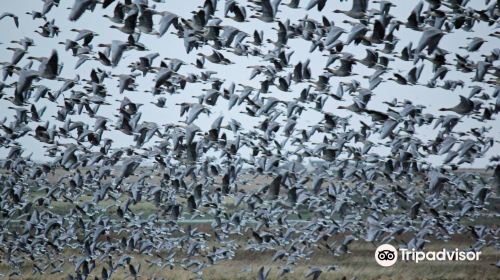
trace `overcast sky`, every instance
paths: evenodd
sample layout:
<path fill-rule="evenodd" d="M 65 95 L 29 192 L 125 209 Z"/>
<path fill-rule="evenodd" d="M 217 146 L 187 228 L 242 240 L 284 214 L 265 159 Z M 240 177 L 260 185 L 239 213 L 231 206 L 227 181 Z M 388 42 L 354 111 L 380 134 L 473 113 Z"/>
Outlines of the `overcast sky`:
<path fill-rule="evenodd" d="M 181 59 L 188 63 L 194 63 L 198 52 L 211 54 L 211 47 L 207 45 L 186 55 L 183 40 L 171 34 L 161 37 L 143 34 L 140 41 L 150 50 L 145 52 L 131 51 L 126 52 L 118 67 L 112 69 L 94 61 L 88 61 L 78 69 L 74 69 L 77 59 L 64 50 L 64 45 L 58 44 L 66 39 L 74 39 L 76 35 L 71 29 L 90 29 L 100 34 L 91 42 L 97 52 L 99 43 L 110 43 L 112 39 L 126 41 L 127 35 L 109 27 L 113 23 L 102 15 L 112 15 L 115 2 L 104 11 L 99 4 L 93 13 L 87 11 L 77 22 L 70 22 L 67 18 L 73 1 L 62 1 L 58 8 L 54 7 L 47 15 L 48 20 L 55 19 L 55 23 L 61 30 L 57 38 L 45 38 L 33 32 L 44 23 L 41 19 L 32 19 L 26 12 L 42 10 L 43 2 L 36 0 L 0 1 L 1 11 L 11 12 L 19 16 L 20 25 L 17 30 L 10 18 L 0 20 L 0 61 L 10 61 L 12 52 L 5 48 L 12 45 L 9 41 L 20 39 L 25 36 L 33 38 L 36 44 L 17 65 L 22 66 L 28 63 L 27 56 L 49 56 L 52 49 L 56 49 L 64 66 L 61 76 L 70 80 L 78 74 L 87 80 L 92 68 L 106 69 L 114 74 L 126 74 L 130 72 L 128 65 L 139 57 L 154 52 L 161 53 L 155 64 L 167 56 Z M 478 83 L 471 82 L 471 73 L 465 75 L 456 71 L 452 65 L 448 67 L 452 69 L 445 79 L 455 80 L 460 79 L 467 85 L 463 88 L 458 88 L 453 92 L 441 89 L 422 86 L 402 86 L 387 80 L 393 73 L 387 73 L 383 76 L 386 81 L 376 88 L 368 108 L 385 111 L 387 106 L 382 103 L 396 98 L 401 101 L 407 99 L 426 106 L 424 113 L 438 114 L 438 108 L 455 106 L 459 101 L 459 95 L 469 95 L 470 86 Z M 157 99 L 143 90 L 151 90 L 153 74 L 137 77 L 138 91 L 127 91 L 123 94 L 135 102 L 143 103 L 141 120 L 165 124 L 181 120 L 177 103 L 197 101 L 195 97 L 203 93 L 202 88 L 210 88 L 209 84 L 188 84 L 185 90 L 173 95 L 166 95 L 167 101 L 166 108 L 160 109 L 151 104 Z M 251 70 L 247 66 L 269 63 L 254 57 L 240 57 L 223 50 L 223 54 L 235 64 L 226 66 L 216 65 L 206 61 L 206 69 L 218 72 L 215 76 L 225 80 L 223 87 L 228 87 L 231 82 L 258 87 L 263 75 L 249 80 Z M 481 60 L 480 54 L 487 54 L 500 44 L 498 39 L 489 37 L 478 53 L 469 53 L 457 47 L 468 44 L 467 38 L 477 36 L 486 38 L 493 28 L 482 22 L 476 24 L 472 32 L 457 30 L 445 35 L 439 46 L 451 52 L 467 55 L 473 60 Z M 333 9 L 350 10 L 350 2 L 329 1 L 321 13 L 315 9 L 307 11 L 303 8 L 294 10 L 281 5 L 277 17 L 281 20 L 289 19 L 293 23 L 306 16 L 320 21 L 323 14 L 340 27 L 350 31 L 350 26 L 342 21 L 350 19 L 341 14 L 332 13 Z M 263 118 L 251 118 L 240 112 L 245 110 L 245 103 L 228 111 L 227 101 L 220 98 L 218 104 L 212 110 L 211 116 L 202 115 L 195 123 L 205 131 L 217 116 L 224 115 L 224 125 L 232 118 L 244 123 L 247 130 L 256 125 Z M 292 51 L 291 65 L 310 58 L 313 78 L 323 73 L 327 58 L 317 51 L 309 53 L 310 43 L 299 38 L 289 40 L 287 52 Z M 220 1 L 216 15 L 223 19 L 222 25 L 231 25 L 251 35 L 245 40 L 250 41 L 254 30 L 263 30 L 265 39 L 276 40 L 277 23 L 267 23 L 254 19 L 250 22 L 240 23 L 228 18 L 223 18 L 224 1 Z M 204 2 L 190 0 L 176 1 L 166 0 L 166 3 L 154 3 L 158 11 L 169 11 L 186 18 L 191 18 L 191 12 Z M 123 100 L 118 91 L 116 79 L 107 79 L 110 106 L 102 106 L 98 114 L 109 117 L 114 121 L 118 104 L 115 100 Z M 368 80 L 361 77 L 375 72 L 358 63 L 352 71 L 358 75 L 342 78 L 332 78 L 329 83 L 334 91 L 339 81 L 349 82 L 354 79 L 360 81 L 363 87 L 368 87 Z M 500 139 L 500 122 L 494 121 L 484 124 L 469 118 L 464 118 L 455 131 L 467 131 L 472 127 L 491 126 L 490 136 Z M 43 145 L 29 135 L 19 141 L 25 149 L 24 156 L 32 152 L 34 160 L 45 160 Z M 402 27 L 395 34 L 400 40 L 396 47 L 397 54 L 411 41 L 416 45 L 421 35 L 417 32 Z M 391 8 L 391 14 L 404 22 L 418 1 L 396 1 L 397 7 Z M 349 116 L 351 112 L 335 109 L 340 105 L 350 105 L 353 99 L 347 94 L 342 102 L 329 98 L 324 109 L 338 116 Z M 132 138 L 118 131 L 107 131 L 102 137 L 114 139 L 113 148 L 134 145 Z M 298 97 L 299 93 L 307 84 L 293 84 L 292 91 L 285 93 L 271 86 L 271 95 L 286 101 Z M 301 117 L 297 128 L 303 128 L 320 122 L 323 115 L 309 108 Z M 50 117 L 58 111 L 56 105 L 44 99 L 35 104 L 37 108 L 48 106 L 43 118 L 53 124 L 62 125 Z M 13 105 L 3 97 L 0 101 L 0 119 L 7 117 L 9 123 L 15 111 L 6 108 Z M 399 70 L 404 77 L 413 66 L 413 62 L 404 62 L 396 58 L 389 67 Z M 360 59 L 364 57 L 366 46 L 352 44 L 343 49 Z M 435 138 L 438 131 L 431 128 L 418 129 L 418 137 L 424 141 Z M 419 82 L 425 85 L 433 74 L 431 64 L 427 62 Z M 475 161 L 473 167 L 479 167 L 486 165 L 490 156 L 498 153 L 498 143 L 485 158 Z M 63 83 L 43 80 L 37 84 L 47 85 L 55 92 Z M 201 73 L 193 65 L 181 67 L 180 73 Z M 370 120 L 353 114 L 351 126 L 358 129 L 360 120 Z M 93 126 L 94 121 L 85 116 L 71 115 L 72 120 L 83 120 Z M 473 7 L 484 8 L 484 1 L 471 1 Z M 0 148 L 0 158 L 4 158 L 9 149 Z M 17 81 L 17 75 L 4 82 L 8 84 Z M 265 54 L 273 46 L 266 44 L 262 50 Z M 493 91 L 492 87 L 485 87 L 484 91 L 490 95 Z M 455 55 L 451 54 L 446 57 L 451 64 Z M 312 141 L 321 141 L 323 135 L 317 135 Z M 437 158 L 430 158 L 431 162 L 437 164 L 441 161 Z M 378 8 L 378 4 L 370 3 L 369 8 Z M 301 0 L 301 7 L 305 6 L 309 0 Z M 159 22 L 159 16 L 154 16 L 155 23 Z M 373 141 L 380 142 L 377 134 Z M 7 93 L 12 94 L 11 89 L 4 89 Z M 248 15 L 254 13 L 247 8 Z M 384 45 L 371 47 L 380 49 Z M 345 34 L 339 38 L 345 40 Z M 74 89 L 80 90 L 82 85 Z M 380 153 L 386 152 L 380 148 Z"/>

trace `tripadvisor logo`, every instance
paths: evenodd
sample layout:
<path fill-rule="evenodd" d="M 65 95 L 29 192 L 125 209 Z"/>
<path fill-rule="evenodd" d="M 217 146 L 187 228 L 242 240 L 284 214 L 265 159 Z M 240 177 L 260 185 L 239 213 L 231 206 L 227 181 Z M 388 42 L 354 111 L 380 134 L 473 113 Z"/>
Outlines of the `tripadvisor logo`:
<path fill-rule="evenodd" d="M 375 254 L 375 259 L 378 264 L 384 267 L 388 267 L 393 265 L 397 262 L 398 253 L 395 247 L 389 244 L 382 244 L 376 249 Z"/>
<path fill-rule="evenodd" d="M 418 264 L 421 261 L 478 261 L 481 252 L 469 251 L 462 251 L 458 249 L 452 250 L 443 249 L 439 251 L 417 251 L 414 249 L 410 250 L 406 249 L 399 249 L 400 260 L 405 261 L 413 261 Z M 393 246 L 389 244 L 382 244 L 375 250 L 375 259 L 378 264 L 382 266 L 387 267 L 394 265 L 398 259 L 398 250 Z"/>

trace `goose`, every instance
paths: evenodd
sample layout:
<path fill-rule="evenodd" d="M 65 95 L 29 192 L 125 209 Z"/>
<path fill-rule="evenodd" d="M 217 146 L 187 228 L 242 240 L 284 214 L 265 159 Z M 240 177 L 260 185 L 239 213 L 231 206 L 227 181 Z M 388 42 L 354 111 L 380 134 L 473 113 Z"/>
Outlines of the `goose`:
<path fill-rule="evenodd" d="M 74 40 L 75 42 L 79 41 L 83 39 L 84 40 L 83 45 L 84 46 L 88 46 L 94 37 L 100 35 L 90 30 L 84 29 L 80 30 L 76 29 L 72 29 L 69 31 L 77 32 L 79 32 L 78 33 Z"/>
<path fill-rule="evenodd" d="M 113 40 L 110 47 L 111 55 L 111 60 L 110 60 L 112 67 L 116 67 L 121 59 L 125 50 L 127 50 L 128 46 L 129 46 L 128 42 L 125 42 L 117 40 Z"/>
<path fill-rule="evenodd" d="M 113 16 L 105 15 L 102 16 L 106 18 L 107 18 L 113 22 L 113 23 L 122 24 L 125 18 L 125 7 L 121 2 L 117 2 L 117 3 L 113 11 Z"/>
<path fill-rule="evenodd" d="M 442 108 L 438 110 L 441 111 L 452 111 L 458 114 L 462 115 L 466 115 L 471 113 L 474 109 L 474 102 L 471 100 L 461 95 L 460 96 L 460 102 L 456 106 L 449 108 Z"/>
<path fill-rule="evenodd" d="M 138 12 L 137 10 L 133 10 L 126 16 L 123 22 L 123 26 L 121 26 L 111 25 L 110 28 L 116 29 L 126 34 L 133 34 L 135 33 L 135 29 L 137 24 Z"/>
<path fill-rule="evenodd" d="M 458 48 L 465 49 L 469 52 L 473 52 L 478 51 L 481 46 L 487 41 L 480 37 L 476 37 L 472 38 L 468 37 L 467 39 L 471 40 L 471 42 L 465 47 L 460 47 Z"/>
<path fill-rule="evenodd" d="M 11 65 L 15 65 L 21 60 L 23 56 L 27 53 L 25 49 L 17 48 L 7 47 L 6 49 L 14 52 L 12 56 L 12 58 L 10 63 Z"/>
<path fill-rule="evenodd" d="M 60 66 L 58 63 L 58 54 L 56 50 L 52 50 L 51 56 L 48 58 L 38 58 L 30 57 L 28 58 L 32 58 L 40 60 L 40 64 L 38 70 L 40 76 L 44 78 L 53 80 L 57 78 L 60 72 L 61 71 Z"/>
<path fill-rule="evenodd" d="M 74 0 L 74 3 L 71 9 L 70 15 L 69 16 L 69 20 L 72 21 L 77 21 L 83 14 L 87 9 L 96 3 L 96 0 Z"/>
<path fill-rule="evenodd" d="M 325 0 L 310 0 L 308 4 L 305 9 L 307 10 L 311 10 L 312 8 L 316 6 L 318 11 L 320 11 L 321 12 L 325 6 L 327 1 Z M 297 4 L 298 6 L 298 3 Z"/>
<path fill-rule="evenodd" d="M 206 59 L 211 62 L 216 64 L 220 64 L 227 65 L 232 63 L 229 59 L 225 58 L 221 53 L 214 50 L 212 50 L 212 54 L 208 56 L 202 53 L 200 53 L 196 54 L 203 57 Z"/>
<path fill-rule="evenodd" d="M 159 14 L 162 16 L 162 17 L 159 24 L 158 36 L 161 37 L 168 31 L 169 28 L 173 23 L 174 27 L 178 28 L 178 18 L 179 18 L 176 14 L 165 11 Z"/>
<path fill-rule="evenodd" d="M 420 53 L 423 49 L 427 48 L 428 55 L 429 54 L 430 54 L 437 48 L 440 41 L 444 34 L 445 33 L 440 30 L 432 27 L 425 30 L 424 30 L 417 46 L 415 49 L 415 54 L 416 54 Z"/>
<path fill-rule="evenodd" d="M 16 17 L 16 15 L 12 13 L 5 12 L 0 15 L 0 20 L 1 20 L 7 17 L 11 17 L 13 20 L 16 26 L 16 28 L 19 28 L 19 19 L 17 15 Z"/>
<path fill-rule="evenodd" d="M 278 11 L 279 3 L 280 5 L 281 0 L 274 0 L 271 4 L 271 0 L 261 0 L 260 3 L 260 8 L 259 13 L 251 15 L 250 18 L 256 18 L 264 22 L 271 23 L 269 22 L 274 22 L 276 18 L 275 18 Z"/>
<path fill-rule="evenodd" d="M 356 63 L 353 56 L 349 55 L 347 55 L 340 59 L 341 64 L 340 67 L 336 68 L 337 69 L 325 68 L 325 70 L 326 70 L 333 75 L 336 76 L 342 77 L 354 75 L 354 73 L 352 73 L 352 65 L 355 65 Z"/>
<path fill-rule="evenodd" d="M 226 1 L 224 11 L 224 17 L 228 17 L 229 12 L 231 12 L 235 15 L 231 18 L 237 22 L 245 22 L 246 18 L 246 10 L 244 6 L 239 5 L 236 1 L 232 0 L 228 0 L 230 1 Z"/>
<path fill-rule="evenodd" d="M 336 9 L 332 12 L 337 13 L 342 13 L 352 18 L 357 19 L 365 19 L 367 15 L 366 14 L 368 6 L 368 0 L 353 0 L 353 2 L 351 10 L 345 11 L 340 10 Z"/>

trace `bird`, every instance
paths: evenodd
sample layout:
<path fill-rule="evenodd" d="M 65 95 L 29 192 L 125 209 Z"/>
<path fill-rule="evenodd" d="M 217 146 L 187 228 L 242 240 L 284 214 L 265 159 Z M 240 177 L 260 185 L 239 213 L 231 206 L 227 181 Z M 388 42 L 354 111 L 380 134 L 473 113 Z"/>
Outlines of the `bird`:
<path fill-rule="evenodd" d="M 11 17 L 13 20 L 16 27 L 17 28 L 19 28 L 19 19 L 17 15 L 16 17 L 16 15 L 12 13 L 5 12 L 0 15 L 0 20 L 1 20 L 7 17 Z"/>
<path fill-rule="evenodd" d="M 452 111 L 458 114 L 462 115 L 466 115 L 470 113 L 474 110 L 474 102 L 469 99 L 465 97 L 460 95 L 460 102 L 456 106 L 448 108 L 442 108 L 438 110 L 441 111 Z"/>
<path fill-rule="evenodd" d="M 162 17 L 159 24 L 160 25 L 159 27 L 158 36 L 160 37 L 164 35 L 172 24 L 176 27 L 178 26 L 178 18 L 179 18 L 176 14 L 168 12 L 169 11 L 165 11 L 161 13 Z"/>
<path fill-rule="evenodd" d="M 480 37 L 476 37 L 472 38 L 466 38 L 471 40 L 471 42 L 465 47 L 458 47 L 461 48 L 465 49 L 469 52 L 474 52 L 476 51 L 487 41 Z"/>
<path fill-rule="evenodd" d="M 269 23 L 274 21 L 277 13 L 278 12 L 278 8 L 281 1 L 282 0 L 276 0 L 272 2 L 269 0 L 263 0 L 258 4 L 260 4 L 259 11 L 257 14 L 253 14 L 249 17 L 252 18 L 256 18 L 261 20 L 261 21 Z"/>
<path fill-rule="evenodd" d="M 417 54 L 419 53 L 426 48 L 427 48 L 427 53 L 430 54 L 437 48 L 440 41 L 444 35 L 444 34 L 441 30 L 431 27 L 429 27 L 423 32 L 419 41 L 415 49 L 415 53 Z"/>
<path fill-rule="evenodd" d="M 311 268 L 303 275 L 307 278 L 311 277 L 314 280 L 318 279 L 322 271 L 320 268 L 316 267 L 313 267 Z"/>
<path fill-rule="evenodd" d="M 110 28 L 116 29 L 126 34 L 130 34 L 130 35 L 135 33 L 135 29 L 137 24 L 138 12 L 139 11 L 133 10 L 127 15 L 126 16 L 123 22 L 123 26 L 121 26 L 111 25 Z"/>
<path fill-rule="evenodd" d="M 95 0 L 75 0 L 70 12 L 69 16 L 69 20 L 72 21 L 77 21 L 89 7 L 95 3 Z"/>
<path fill-rule="evenodd" d="M 67 6 L 58 0 L 43 0 L 39 7 L 26 0 L 13 14 L 3 10 L 0 19 L 5 29 L 0 60 L 0 186 L 2 277 L 35 278 L 106 279 L 122 277 L 164 279 L 170 270 L 186 272 L 196 279 L 208 275 L 217 278 L 330 278 L 338 267 L 320 260 L 326 254 L 332 263 L 360 248 L 374 251 L 380 244 L 391 244 L 402 249 L 422 251 L 460 237 L 466 255 L 499 247 L 496 204 L 500 187 L 500 159 L 497 120 L 500 109 L 500 50 L 495 44 L 498 37 L 498 1 L 416 1 L 415 6 L 383 0 L 354 0 L 348 3 L 320 0 L 275 0 L 225 1 L 209 0 L 171 5 L 161 0 L 72 0 Z M 484 278 L 495 278 L 495 271 L 483 270 Z M 461 277 L 478 277 L 468 270 Z M 248 257 L 243 265 L 240 256 Z"/>
<path fill-rule="evenodd" d="M 351 10 L 345 11 L 340 10 L 336 9 L 332 12 L 337 13 L 342 13 L 352 18 L 357 19 L 363 19 L 367 16 L 366 14 L 368 5 L 368 1 L 366 0 L 354 0 L 352 6 Z"/>
<path fill-rule="evenodd" d="M 124 52 L 127 48 L 128 46 L 128 42 L 125 42 L 117 40 L 113 40 L 111 44 L 111 49 L 110 47 L 111 53 L 111 59 L 110 61 L 112 66 L 117 66 L 122 57 Z"/>

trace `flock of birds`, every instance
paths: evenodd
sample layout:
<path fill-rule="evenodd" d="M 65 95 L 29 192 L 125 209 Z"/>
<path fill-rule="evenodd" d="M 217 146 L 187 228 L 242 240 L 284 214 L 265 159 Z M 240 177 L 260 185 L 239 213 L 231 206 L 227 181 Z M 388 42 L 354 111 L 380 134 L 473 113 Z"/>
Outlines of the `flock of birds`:
<path fill-rule="evenodd" d="M 55 9 L 67 9 L 57 0 L 43 0 L 43 10 L 29 12 L 34 21 L 42 22 L 34 38 L 26 37 L 10 42 L 2 42 L 13 55 L 1 63 L 0 101 L 9 103 L 0 119 L 0 148 L 8 151 L 0 163 L 0 250 L 2 259 L 12 275 L 61 273 L 70 264 L 68 279 L 109 279 L 120 268 L 135 279 L 143 274 L 134 256 L 143 254 L 149 265 L 169 269 L 181 267 L 201 277 L 204 269 L 235 257 L 237 250 L 272 252 L 277 276 L 293 273 L 294 265 L 310 258 L 316 250 L 325 250 L 334 256 L 349 253 L 349 245 L 357 239 L 377 244 L 390 242 L 400 247 L 422 249 L 431 240 L 448 240 L 456 235 L 469 235 L 475 240 L 469 247 L 477 252 L 485 247 L 500 249 L 498 226 L 481 224 L 484 217 L 498 220 L 498 195 L 500 191 L 500 156 L 490 157 L 486 175 L 461 169 L 499 146 L 492 126 L 500 109 L 500 48 L 482 53 L 480 60 L 472 60 L 468 53 L 481 52 L 485 37 L 468 38 L 461 54 L 448 51 L 444 43 L 451 32 L 473 34 L 476 25 L 485 25 L 493 30 L 488 39 L 500 43 L 500 1 L 487 1 L 482 11 L 469 7 L 469 0 L 429 0 L 417 2 L 415 8 L 399 18 L 390 13 L 395 4 L 388 1 L 353 0 L 351 10 L 327 10 L 337 1 L 315 0 L 252 0 L 247 2 L 206 0 L 187 19 L 142 0 L 74 0 L 67 17 L 74 22 L 101 8 L 114 28 L 124 35 L 105 44 L 91 44 L 100 30 L 77 29 L 62 43 L 65 51 L 74 57 L 76 79 L 64 78 L 57 44 L 47 57 L 29 56 L 38 36 L 53 38 L 62 34 L 50 12 Z M 470 87 L 470 94 L 449 99 L 459 101 L 432 114 L 422 105 L 406 100 L 385 100 L 386 110 L 377 110 L 369 105 L 381 82 L 418 87 L 423 91 L 438 87 L 452 92 L 459 88 Z M 253 58 L 261 64 L 240 70 L 250 72 L 249 80 L 260 79 L 260 87 L 234 83 L 209 70 L 212 64 L 231 65 L 236 56 Z M 150 52 L 140 37 L 161 38 L 166 34 L 182 41 L 193 61 L 159 57 L 159 53 Z M 171 116 L 180 110 L 181 122 L 141 121 L 141 105 L 125 95 L 153 95 L 159 111 Z M 288 44 L 301 39 L 311 46 L 308 52 L 325 56 L 325 68 L 313 74 L 309 60 L 291 64 L 294 51 Z M 224 106 L 259 121 L 255 127 L 219 115 L 210 127 L 197 126 L 198 117 L 211 114 L 216 106 Z M 273 26 L 276 34 L 246 33 L 231 25 L 232 21 L 247 25 L 257 20 Z M 20 140 L 30 138 L 42 143 L 47 161 L 35 161 Z M 320 22 L 306 15 L 296 23 L 286 19 L 288 9 L 316 10 L 324 14 Z M 167 106 L 170 96 L 187 94 L 192 83 L 205 87 L 193 100 Z M 304 129 L 299 126 L 310 110 L 323 115 L 323 120 Z M 417 31 L 420 37 L 399 49 L 399 35 L 408 30 Z M 104 136 L 114 130 L 135 144 L 117 148 L 114 140 Z M 314 266 L 303 276 L 317 279 L 322 272 L 338 268 Z M 127 65 L 128 73 L 116 73 L 130 53 L 142 55 Z M 359 56 L 344 51 L 349 45 L 364 46 L 367 55 Z M 422 140 L 418 130 L 425 126 L 436 133 L 429 142 Z M 150 90 L 138 93 L 136 80 L 141 76 L 149 81 Z M 22 25 L 17 15 L 6 12 L 0 16 L 1 24 L 12 18 L 15 26 Z M 58 108 L 54 116 L 45 115 L 44 99 Z M 475 120 L 482 125 L 462 131 L 457 124 Z M 398 61 L 414 63 L 410 71 L 392 68 Z M 446 79 L 451 71 L 467 75 L 469 80 Z M 257 279 L 266 279 L 271 271 L 266 265 L 257 272 Z M 193 220 L 209 221 L 209 230 L 201 230 Z M 420 81 L 424 67 L 432 72 L 430 81 Z M 372 72 L 369 76 L 355 75 L 355 66 Z M 337 107 L 325 106 L 327 99 L 347 103 Z M 90 73 L 81 73 L 79 66 L 94 63 Z M 103 108 L 115 105 L 114 115 L 102 114 Z M 350 19 L 338 24 L 335 13 L 342 13 Z M 193 54 L 209 45 L 212 52 Z M 348 117 L 337 116 L 341 109 L 350 111 Z M 138 206 L 147 204 L 154 209 L 148 212 Z M 343 82 L 331 83 L 331 77 L 341 77 Z M 286 101 L 281 96 L 292 94 L 301 93 Z M 5 118 L 7 109 L 15 112 L 14 117 Z M 75 116 L 85 116 L 89 121 L 75 121 Z M 441 163 L 433 165 L 429 159 L 438 157 Z M 181 71 L 190 66 L 194 73 Z M 376 149 L 389 150 L 385 156 Z"/>

